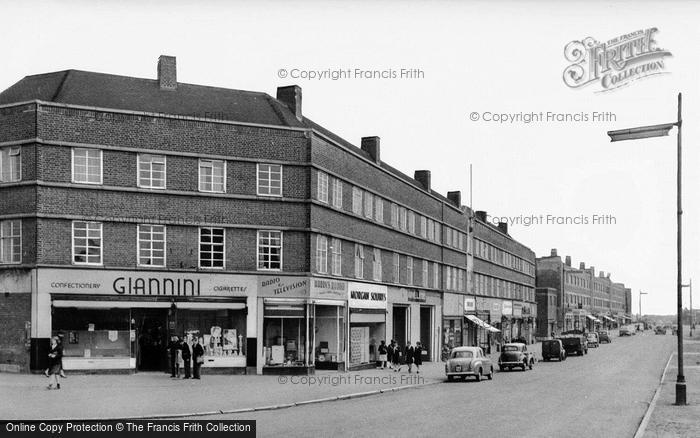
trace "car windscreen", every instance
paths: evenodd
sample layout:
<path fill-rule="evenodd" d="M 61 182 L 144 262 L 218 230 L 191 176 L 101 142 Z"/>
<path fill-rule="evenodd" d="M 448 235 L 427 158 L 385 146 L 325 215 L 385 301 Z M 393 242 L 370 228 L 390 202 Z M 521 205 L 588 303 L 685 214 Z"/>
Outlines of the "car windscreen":
<path fill-rule="evenodd" d="M 502 351 L 506 352 L 510 352 L 519 351 L 519 348 L 516 346 L 504 346 L 502 350 Z"/>
<path fill-rule="evenodd" d="M 451 358 L 472 358 L 473 356 L 473 352 L 471 351 L 453 351 L 452 354 Z"/>

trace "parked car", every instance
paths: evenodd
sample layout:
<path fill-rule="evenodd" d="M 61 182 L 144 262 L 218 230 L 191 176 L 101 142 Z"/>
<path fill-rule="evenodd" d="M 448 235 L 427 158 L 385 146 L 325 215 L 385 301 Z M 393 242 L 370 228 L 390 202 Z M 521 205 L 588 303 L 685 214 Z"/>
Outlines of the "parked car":
<path fill-rule="evenodd" d="M 574 355 L 572 354 L 582 355 L 587 354 L 588 348 L 587 341 L 583 334 L 572 333 L 562 335 L 560 338 L 566 352 L 567 356 Z"/>
<path fill-rule="evenodd" d="M 588 333 L 586 340 L 587 346 L 589 347 L 598 348 L 599 346 L 599 341 L 597 333 L 593 332 L 592 333 Z"/>
<path fill-rule="evenodd" d="M 627 326 L 622 326 L 619 331 L 619 335 L 620 337 L 625 336 L 632 336 L 634 332 Z"/>
<path fill-rule="evenodd" d="M 666 333 L 666 328 L 661 326 L 656 326 L 654 332 L 658 335 L 665 335 Z"/>
<path fill-rule="evenodd" d="M 502 371 L 507 369 L 511 370 L 516 367 L 520 367 L 523 371 L 527 368 L 532 369 L 535 362 L 534 354 L 528 351 L 526 345 L 522 343 L 508 343 L 503 345 L 499 358 L 499 369 Z"/>
<path fill-rule="evenodd" d="M 453 381 L 455 377 L 461 377 L 466 380 L 467 376 L 473 376 L 479 382 L 485 375 L 489 380 L 493 379 L 494 369 L 493 363 L 489 357 L 485 355 L 480 347 L 465 346 L 463 347 L 456 347 L 451 350 L 447 361 L 445 365 L 445 371 L 448 381 Z"/>
<path fill-rule="evenodd" d="M 544 361 L 548 361 L 552 359 L 556 359 L 563 362 L 566 358 L 566 352 L 560 339 L 543 340 L 541 344 L 542 352 L 542 356 Z"/>
<path fill-rule="evenodd" d="M 611 338 L 608 332 L 606 331 L 601 331 L 599 332 L 598 333 L 599 342 L 600 344 L 605 343 L 611 343 Z"/>

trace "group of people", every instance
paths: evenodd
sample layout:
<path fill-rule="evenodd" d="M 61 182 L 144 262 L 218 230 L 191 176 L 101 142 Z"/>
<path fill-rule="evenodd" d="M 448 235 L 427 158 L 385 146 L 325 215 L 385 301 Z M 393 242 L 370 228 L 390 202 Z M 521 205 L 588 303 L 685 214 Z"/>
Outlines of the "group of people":
<path fill-rule="evenodd" d="M 183 378 L 188 379 L 192 378 L 196 379 L 200 379 L 200 373 L 201 367 L 204 362 L 204 350 L 197 337 L 195 337 L 192 346 L 187 342 L 177 336 L 172 336 L 168 348 L 170 356 L 171 374 L 170 378 L 180 378 L 180 368 L 183 368 L 184 374 Z"/>
<path fill-rule="evenodd" d="M 403 349 L 392 339 L 389 345 L 386 345 L 385 341 L 381 341 L 380 345 L 378 348 L 380 369 L 392 369 L 396 372 L 400 372 L 403 365 L 406 365 L 409 373 L 411 373 L 414 365 L 416 369 L 416 373 L 420 373 L 420 367 L 422 364 L 422 353 L 423 349 L 419 340 L 414 347 L 412 346 L 410 340 Z"/>

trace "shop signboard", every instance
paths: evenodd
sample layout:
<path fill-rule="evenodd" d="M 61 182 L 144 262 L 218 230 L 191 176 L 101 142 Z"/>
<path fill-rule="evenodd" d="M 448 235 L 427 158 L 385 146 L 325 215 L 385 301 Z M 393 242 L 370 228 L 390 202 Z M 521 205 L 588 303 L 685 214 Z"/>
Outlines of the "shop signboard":
<path fill-rule="evenodd" d="M 464 300 L 464 309 L 465 313 L 475 313 L 476 311 L 476 299 L 473 297 L 465 297 Z"/>
<path fill-rule="evenodd" d="M 512 316 L 516 318 L 522 318 L 523 312 L 522 302 L 513 302 L 512 305 Z"/>
<path fill-rule="evenodd" d="M 163 271 L 126 271 L 104 270 L 64 269 L 39 269 L 37 275 L 38 289 L 40 293 L 59 294 L 77 294 L 127 296 L 179 296 L 246 297 L 254 293 L 256 285 L 255 276 L 230 274 L 213 274 L 187 273 Z"/>
<path fill-rule="evenodd" d="M 387 309 L 387 287 L 382 285 L 362 283 L 352 282 L 348 282 L 348 295 L 349 307 L 353 308 L 368 309 Z"/>
<path fill-rule="evenodd" d="M 259 278 L 258 289 L 258 297 L 289 298 L 308 298 L 310 293 L 309 278 L 305 277 L 285 276 L 263 276 Z"/>
<path fill-rule="evenodd" d="M 505 299 L 502 303 L 502 312 L 503 316 L 512 316 L 513 314 L 513 308 L 512 301 L 506 300 Z"/>
<path fill-rule="evenodd" d="M 320 278 L 312 278 L 311 281 L 310 296 L 313 298 L 338 300 L 342 300 L 344 301 L 348 299 L 347 282 L 339 280 Z"/>
<path fill-rule="evenodd" d="M 522 314 L 525 316 L 530 316 L 532 313 L 532 309 L 530 304 L 528 303 L 522 303 Z"/>
<path fill-rule="evenodd" d="M 411 289 L 407 291 L 407 301 L 412 302 L 420 302 L 425 303 L 426 301 L 426 296 L 425 291 L 419 290 L 415 290 Z"/>

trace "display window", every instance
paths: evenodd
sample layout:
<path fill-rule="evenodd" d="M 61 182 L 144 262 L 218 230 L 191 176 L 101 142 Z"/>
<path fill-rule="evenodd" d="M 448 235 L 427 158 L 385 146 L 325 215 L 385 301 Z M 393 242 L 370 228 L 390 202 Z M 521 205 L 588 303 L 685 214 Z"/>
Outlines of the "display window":
<path fill-rule="evenodd" d="M 351 308 L 350 321 L 350 329 L 349 338 L 350 342 L 349 363 L 350 367 L 377 362 L 379 358 L 378 348 L 382 340 L 386 341 L 386 316 L 384 310 L 379 313 L 374 313 L 357 311 L 353 312 Z"/>
<path fill-rule="evenodd" d="M 338 369 L 338 364 L 344 363 L 345 341 L 345 306 L 318 305 L 314 305 L 315 335 L 315 355 L 314 355 L 316 367 L 322 369 Z"/>
<path fill-rule="evenodd" d="M 211 366 L 234 366 L 231 361 L 239 357 L 244 365 L 246 352 L 246 315 L 243 309 L 198 310 L 194 309 L 178 309 L 176 317 L 176 334 L 184 338 L 188 344 L 193 345 L 194 339 L 198 339 L 204 350 L 204 367 Z"/>
<path fill-rule="evenodd" d="M 308 366 L 305 356 L 306 339 L 308 335 L 306 304 L 297 305 L 265 305 L 264 312 L 263 331 L 266 366 Z"/>
<path fill-rule="evenodd" d="M 132 336 L 129 309 L 91 309 L 55 308 L 52 317 L 52 335 L 61 337 L 63 341 L 63 353 L 65 358 L 130 358 L 132 354 Z"/>

